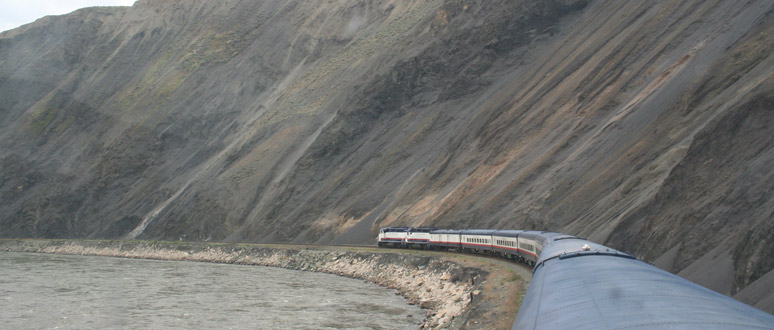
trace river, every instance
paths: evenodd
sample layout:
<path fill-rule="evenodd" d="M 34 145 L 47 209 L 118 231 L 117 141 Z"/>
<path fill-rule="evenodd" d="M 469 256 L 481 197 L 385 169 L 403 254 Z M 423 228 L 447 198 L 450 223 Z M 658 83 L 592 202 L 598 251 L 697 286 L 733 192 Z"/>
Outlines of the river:
<path fill-rule="evenodd" d="M 7 329 L 416 329 L 423 318 L 423 311 L 415 306 L 407 305 L 405 300 L 390 290 L 357 280 L 332 275 L 264 267 L 187 262 L 0 252 L 0 328 Z"/>

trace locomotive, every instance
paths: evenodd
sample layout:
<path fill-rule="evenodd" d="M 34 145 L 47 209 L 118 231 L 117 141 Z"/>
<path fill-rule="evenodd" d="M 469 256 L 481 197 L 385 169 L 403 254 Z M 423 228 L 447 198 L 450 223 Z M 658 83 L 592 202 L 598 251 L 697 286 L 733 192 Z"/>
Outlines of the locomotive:
<path fill-rule="evenodd" d="M 629 254 L 571 235 L 552 232 L 523 230 L 498 230 L 476 229 L 459 230 L 428 228 L 391 227 L 380 229 L 377 241 L 378 247 L 416 248 L 434 250 L 469 252 L 500 256 L 530 265 L 533 269 L 532 279 L 512 329 L 764 329 L 774 329 L 774 316 L 748 305 L 650 265 Z"/>

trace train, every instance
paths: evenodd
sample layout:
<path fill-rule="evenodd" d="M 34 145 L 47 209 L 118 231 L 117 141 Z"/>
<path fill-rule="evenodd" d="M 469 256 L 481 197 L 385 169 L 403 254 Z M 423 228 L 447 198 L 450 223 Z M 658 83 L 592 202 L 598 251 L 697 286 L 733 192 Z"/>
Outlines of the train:
<path fill-rule="evenodd" d="M 546 237 L 551 236 L 561 235 L 563 239 L 578 238 L 574 236 L 541 231 L 511 230 L 469 229 L 464 230 L 444 229 L 425 227 L 416 228 L 410 227 L 389 227 L 380 229 L 376 244 L 380 247 L 411 248 L 448 251 L 452 250 L 466 252 L 488 254 L 502 257 L 533 266 L 538 262 L 543 246 Z M 621 255 L 633 258 L 633 256 L 615 251 Z"/>
<path fill-rule="evenodd" d="M 587 329 L 774 329 L 774 316 L 756 308 L 648 264 L 627 253 L 572 235 L 553 232 L 528 230 L 454 229 L 399 227 L 380 228 L 377 240 L 378 247 L 408 248 L 479 253 L 506 258 L 532 266 L 533 275 L 512 330 Z"/>

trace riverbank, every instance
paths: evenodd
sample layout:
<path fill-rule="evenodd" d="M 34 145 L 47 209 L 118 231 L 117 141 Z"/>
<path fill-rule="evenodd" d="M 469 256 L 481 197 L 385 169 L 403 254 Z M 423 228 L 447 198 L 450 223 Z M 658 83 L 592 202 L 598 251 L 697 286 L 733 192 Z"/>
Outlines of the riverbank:
<path fill-rule="evenodd" d="M 371 248 L 275 245 L 256 244 L 180 242 L 74 240 L 0 240 L 0 251 L 45 253 L 206 262 L 264 266 L 329 273 L 359 279 L 397 290 L 396 294 L 404 296 L 410 304 L 416 304 L 427 311 L 421 329 L 510 329 L 528 284 L 525 279 L 529 277 L 519 265 L 477 256 L 416 250 L 390 250 Z"/>

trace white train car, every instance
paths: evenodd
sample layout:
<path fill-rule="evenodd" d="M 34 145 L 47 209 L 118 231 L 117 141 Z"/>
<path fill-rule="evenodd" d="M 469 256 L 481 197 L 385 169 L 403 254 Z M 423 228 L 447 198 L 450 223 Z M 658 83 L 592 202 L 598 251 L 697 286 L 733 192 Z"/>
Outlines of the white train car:
<path fill-rule="evenodd" d="M 431 237 L 430 233 L 437 228 L 410 228 L 406 235 L 406 245 L 409 247 L 415 247 L 424 249 L 428 248 Z"/>
<path fill-rule="evenodd" d="M 406 246 L 406 241 L 409 231 L 412 229 L 408 227 L 388 227 L 386 228 L 381 228 L 377 240 L 377 245 L 380 247 L 402 247 Z"/>
<path fill-rule="evenodd" d="M 430 240 L 427 246 L 431 249 L 440 250 L 446 250 L 453 249 L 458 250 L 461 248 L 460 243 L 461 243 L 460 230 L 435 230 L 430 232 Z"/>
<path fill-rule="evenodd" d="M 493 242 L 493 249 L 496 254 L 510 259 L 523 261 L 518 253 L 518 235 L 525 232 L 522 230 L 498 230 L 492 234 Z"/>
<path fill-rule="evenodd" d="M 475 229 L 473 230 L 465 230 L 461 232 L 461 245 L 464 250 L 479 251 L 492 251 L 493 249 L 492 235 L 496 230 L 483 230 Z"/>
<path fill-rule="evenodd" d="M 518 251 L 517 249 L 518 256 L 522 258 L 528 265 L 535 265 L 535 264 L 539 258 L 541 252 L 544 239 L 543 232 L 533 231 L 526 231 L 519 234 L 518 239 Z"/>

